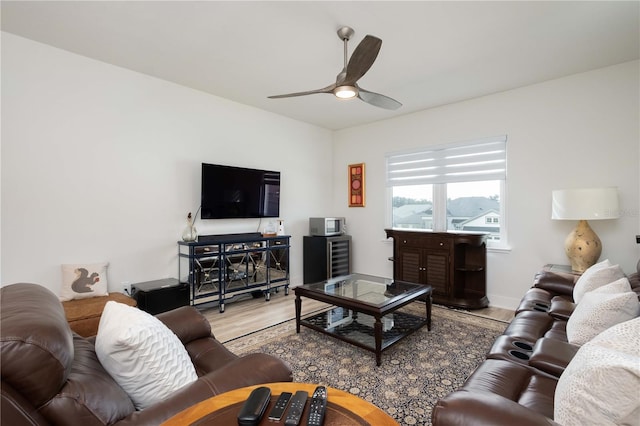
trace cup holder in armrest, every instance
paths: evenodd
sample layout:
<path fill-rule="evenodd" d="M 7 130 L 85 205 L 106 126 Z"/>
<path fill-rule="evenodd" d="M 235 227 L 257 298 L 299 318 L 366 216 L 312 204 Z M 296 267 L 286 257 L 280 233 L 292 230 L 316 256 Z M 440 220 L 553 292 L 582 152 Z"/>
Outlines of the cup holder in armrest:
<path fill-rule="evenodd" d="M 513 345 L 520 349 L 527 351 L 532 351 L 533 349 L 532 345 L 529 344 L 524 342 L 519 341 L 515 341 L 514 340 Z"/>
<path fill-rule="evenodd" d="M 539 301 L 535 301 L 534 303 L 533 301 L 533 309 L 537 311 L 543 312 L 547 312 L 549 311 L 551 306 L 548 303 Z"/>
<path fill-rule="evenodd" d="M 511 350 L 507 352 L 514 357 L 521 360 L 529 360 L 530 358 L 531 357 L 527 354 L 523 352 L 515 350 Z"/>

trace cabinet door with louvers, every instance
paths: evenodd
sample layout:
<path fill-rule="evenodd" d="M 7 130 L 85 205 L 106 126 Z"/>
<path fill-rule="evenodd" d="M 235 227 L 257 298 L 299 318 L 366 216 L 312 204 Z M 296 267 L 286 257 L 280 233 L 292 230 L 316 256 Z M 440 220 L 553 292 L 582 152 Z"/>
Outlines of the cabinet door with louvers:
<path fill-rule="evenodd" d="M 449 251 L 440 251 L 432 250 L 424 252 L 424 264 L 425 278 L 424 283 L 432 286 L 432 290 L 434 295 L 448 296 L 450 287 L 449 280 Z"/>

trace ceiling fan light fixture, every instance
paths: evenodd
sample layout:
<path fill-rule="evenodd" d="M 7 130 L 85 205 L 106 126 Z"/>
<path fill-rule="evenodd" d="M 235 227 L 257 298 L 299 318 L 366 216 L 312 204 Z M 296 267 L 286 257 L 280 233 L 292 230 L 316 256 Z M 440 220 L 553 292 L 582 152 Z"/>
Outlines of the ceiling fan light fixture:
<path fill-rule="evenodd" d="M 395 100 L 386 96 L 363 89 L 358 86 L 357 81 L 366 74 L 376 59 L 381 48 L 382 40 L 372 35 L 366 35 L 356 48 L 348 60 L 347 44 L 354 32 L 350 27 L 343 27 L 338 30 L 338 35 L 344 45 L 344 67 L 336 77 L 335 83 L 320 89 L 270 96 L 269 99 L 285 98 L 318 94 L 332 94 L 340 100 L 349 100 L 357 97 L 364 102 L 377 107 L 392 110 L 397 109 L 403 105 Z"/>
<path fill-rule="evenodd" d="M 335 96 L 341 99 L 350 99 L 355 97 L 358 95 L 358 91 L 356 87 L 352 86 L 339 86 L 335 88 L 333 92 Z"/>

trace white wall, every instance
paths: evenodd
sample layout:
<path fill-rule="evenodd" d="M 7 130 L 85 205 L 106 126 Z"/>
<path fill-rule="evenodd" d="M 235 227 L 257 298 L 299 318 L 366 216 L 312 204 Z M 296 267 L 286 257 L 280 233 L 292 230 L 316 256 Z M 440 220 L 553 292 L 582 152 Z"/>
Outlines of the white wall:
<path fill-rule="evenodd" d="M 332 189 L 332 133 L 326 130 L 27 40 L 7 33 L 2 33 L 2 223 L 2 284 L 37 282 L 57 292 L 61 281 L 60 264 L 109 261 L 110 290 L 119 290 L 121 281 L 136 282 L 178 276 L 177 247 L 189 211 L 196 212 L 200 196 L 200 163 L 205 162 L 278 170 L 282 172 L 281 217 L 285 222 L 285 230 L 292 235 L 291 275 L 294 283 L 302 283 L 302 236 L 308 232 L 308 216 L 324 214 Z M 196 224 L 200 234 L 259 231 L 259 219 L 204 221 L 198 220 Z"/>
<path fill-rule="evenodd" d="M 589 222 L 604 243 L 601 259 L 608 258 L 622 266 L 626 272 L 634 272 L 640 253 L 634 237 L 639 231 L 640 214 L 638 162 L 640 158 L 639 109 L 639 62 L 635 61 L 429 110 L 338 132 L 334 136 L 334 214 L 346 216 L 354 243 L 354 271 L 386 276 L 392 276 L 392 264 L 386 259 L 392 255 L 392 245 L 385 241 L 386 190 L 384 185 L 386 152 L 504 134 L 508 135 L 507 222 L 511 251 L 488 253 L 488 295 L 492 305 L 513 308 L 531 285 L 534 274 L 545 263 L 568 263 L 563 249 L 565 236 L 576 226 L 574 221 L 551 221 L 550 197 L 553 189 L 576 187 L 615 186 L 619 188 L 622 216 L 619 220 Z M 347 208 L 347 164 L 366 162 L 367 206 L 363 208 Z"/>
<path fill-rule="evenodd" d="M 354 271 L 391 276 L 391 244 L 384 240 L 385 217 L 384 156 L 385 152 L 502 134 L 508 134 L 508 224 L 510 252 L 488 254 L 488 293 L 493 306 L 513 307 L 530 285 L 534 274 L 544 262 L 566 263 L 562 242 L 575 223 L 550 220 L 550 190 L 565 187 L 614 185 L 620 188 L 623 217 L 615 221 L 590 222 L 603 241 L 603 255 L 632 271 L 640 254 L 633 235 L 640 233 L 640 187 L 638 165 L 640 158 L 638 61 L 632 62 L 333 133 L 329 131 L 46 46 L 2 32 L 1 284 L 23 281 L 37 282 L 57 291 L 60 285 L 60 263 L 110 261 L 109 280 L 114 291 L 121 281 L 137 282 L 177 275 L 177 247 L 187 211 L 195 211 L 199 202 L 200 162 L 209 162 L 281 170 L 283 178 L 281 213 L 288 233 L 292 233 L 292 283 L 302 283 L 302 236 L 307 234 L 308 216 L 341 215 L 348 217 L 349 232 L 354 236 Z M 365 162 L 367 169 L 367 207 L 347 208 L 347 164 Z M 197 221 L 200 234 L 257 231 L 258 220 Z"/>

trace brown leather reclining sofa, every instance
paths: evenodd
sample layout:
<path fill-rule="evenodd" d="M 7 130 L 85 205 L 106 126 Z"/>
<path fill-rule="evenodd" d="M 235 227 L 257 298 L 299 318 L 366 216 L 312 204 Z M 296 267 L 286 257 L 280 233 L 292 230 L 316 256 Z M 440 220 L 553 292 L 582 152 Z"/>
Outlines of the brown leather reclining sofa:
<path fill-rule="evenodd" d="M 474 371 L 461 388 L 438 401 L 432 412 L 432 424 L 436 426 L 449 425 L 515 425 L 522 426 L 554 424 L 554 396 L 559 377 L 580 347 L 567 342 L 566 324 L 575 306 L 573 302 L 573 289 L 578 277 L 571 274 L 555 273 L 543 270 L 536 275 L 533 286 L 522 299 L 513 319 L 502 335 L 497 338 L 482 364 Z M 628 276 L 632 290 L 640 296 L 639 271 Z"/>
<path fill-rule="evenodd" d="M 0 351 L 1 389 L 0 424 L 13 426 L 28 425 L 157 425 L 186 408 L 217 394 L 237 388 L 262 383 L 292 381 L 292 371 L 283 361 L 266 354 L 251 354 L 241 357 L 234 355 L 214 338 L 208 321 L 194 307 L 184 307 L 158 315 L 159 319 L 173 331 L 184 345 L 194 365 L 198 380 L 180 389 L 167 399 L 137 412 L 131 400 L 101 365 L 95 352 L 94 339 L 82 337 L 72 332 L 66 320 L 63 308 L 57 297 L 45 287 L 34 284 L 14 284 L 0 288 Z"/>

